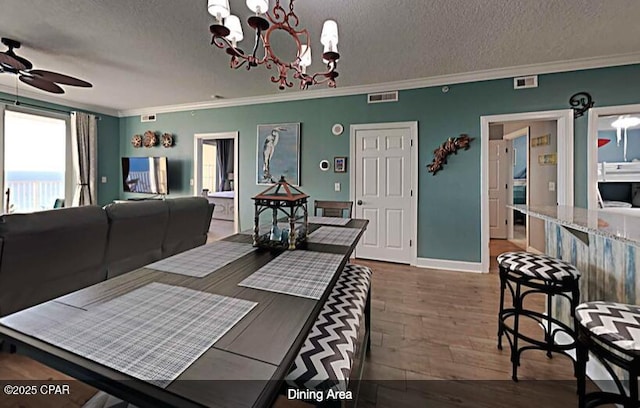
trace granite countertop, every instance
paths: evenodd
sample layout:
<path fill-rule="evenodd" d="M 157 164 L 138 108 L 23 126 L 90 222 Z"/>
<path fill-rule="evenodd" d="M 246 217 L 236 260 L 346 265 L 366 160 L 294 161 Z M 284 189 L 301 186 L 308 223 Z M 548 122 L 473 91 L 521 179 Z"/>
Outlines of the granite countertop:
<path fill-rule="evenodd" d="M 610 238 L 635 244 L 640 244 L 640 216 L 635 216 L 617 212 L 611 212 L 604 210 L 590 210 L 582 208 L 567 206 L 540 206 L 514 205 L 508 205 L 507 207 L 521 212 L 530 216 L 558 223 L 559 224 L 583 232 L 601 235 Z"/>

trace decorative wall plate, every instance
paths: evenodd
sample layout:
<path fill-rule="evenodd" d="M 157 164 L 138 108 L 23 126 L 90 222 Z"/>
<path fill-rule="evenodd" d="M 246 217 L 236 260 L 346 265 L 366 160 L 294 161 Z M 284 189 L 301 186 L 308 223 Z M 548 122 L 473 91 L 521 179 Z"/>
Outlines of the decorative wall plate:
<path fill-rule="evenodd" d="M 143 145 L 148 148 L 152 147 L 158 144 L 158 140 L 156 133 L 151 131 L 146 131 L 144 134 Z"/>
<path fill-rule="evenodd" d="M 131 142 L 134 148 L 138 148 L 142 147 L 143 142 L 143 138 L 142 135 L 137 134 L 132 137 Z"/>
<path fill-rule="evenodd" d="M 343 133 L 344 129 L 343 125 L 338 123 L 332 126 L 332 133 L 337 136 L 341 135 Z"/>
<path fill-rule="evenodd" d="M 161 142 L 163 147 L 168 148 L 173 146 L 173 141 L 174 143 L 173 136 L 169 133 L 164 133 L 162 136 L 162 140 Z"/>

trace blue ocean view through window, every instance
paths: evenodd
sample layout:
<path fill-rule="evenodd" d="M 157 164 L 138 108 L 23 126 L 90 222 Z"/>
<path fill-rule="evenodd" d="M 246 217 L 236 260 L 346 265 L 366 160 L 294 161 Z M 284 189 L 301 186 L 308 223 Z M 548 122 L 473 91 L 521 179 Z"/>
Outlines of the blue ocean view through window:
<path fill-rule="evenodd" d="M 65 197 L 64 185 L 64 172 L 32 171 L 12 171 L 8 170 L 5 175 L 6 179 L 5 189 L 10 188 L 10 199 L 11 207 L 10 212 L 26 212 L 39 211 L 53 208 L 56 199 Z"/>

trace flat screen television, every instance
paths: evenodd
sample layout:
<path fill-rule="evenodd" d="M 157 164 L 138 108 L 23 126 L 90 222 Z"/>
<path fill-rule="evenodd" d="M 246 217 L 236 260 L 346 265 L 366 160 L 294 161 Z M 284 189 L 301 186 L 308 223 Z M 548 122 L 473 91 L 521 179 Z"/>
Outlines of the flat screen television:
<path fill-rule="evenodd" d="M 122 174 L 123 188 L 125 192 L 130 192 L 152 194 L 168 194 L 168 184 L 167 161 L 167 157 L 122 157 Z"/>

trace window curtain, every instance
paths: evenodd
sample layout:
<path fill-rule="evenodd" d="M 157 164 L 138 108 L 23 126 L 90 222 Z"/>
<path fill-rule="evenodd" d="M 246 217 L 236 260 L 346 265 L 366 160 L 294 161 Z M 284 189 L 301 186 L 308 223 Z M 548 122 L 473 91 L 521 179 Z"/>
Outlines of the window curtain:
<path fill-rule="evenodd" d="M 96 204 L 97 200 L 96 182 L 97 164 L 97 119 L 95 115 L 79 112 L 71 112 L 71 119 L 72 156 L 74 168 L 74 177 L 76 184 L 74 191 L 72 202 L 72 206 L 80 206 Z"/>
<path fill-rule="evenodd" d="M 228 174 L 233 171 L 234 164 L 233 161 L 233 154 L 234 150 L 233 139 L 221 139 L 216 141 L 217 151 L 217 157 L 216 161 L 218 171 L 217 172 L 217 179 L 216 181 L 217 191 L 227 191 L 231 190 Z"/>

